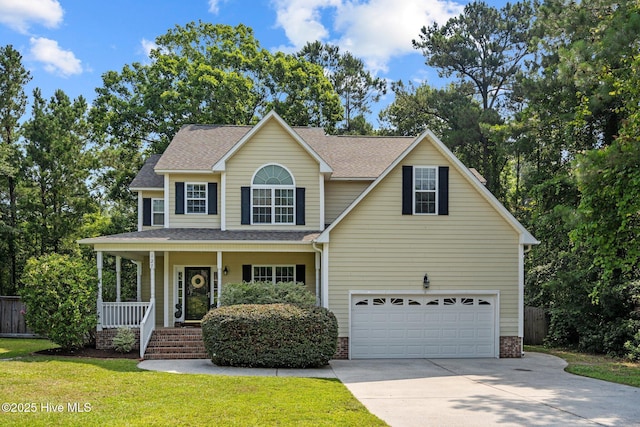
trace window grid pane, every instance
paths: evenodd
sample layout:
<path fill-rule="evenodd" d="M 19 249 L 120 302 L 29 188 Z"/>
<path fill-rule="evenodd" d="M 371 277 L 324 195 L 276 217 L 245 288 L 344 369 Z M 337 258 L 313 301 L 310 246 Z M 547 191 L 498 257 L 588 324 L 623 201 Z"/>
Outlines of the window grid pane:
<path fill-rule="evenodd" d="M 436 171 L 436 167 L 420 168 L 416 167 L 415 170 L 414 186 L 415 194 L 415 214 L 436 214 L 436 190 L 437 184 Z"/>
<path fill-rule="evenodd" d="M 273 271 L 271 266 L 253 266 L 253 280 L 259 282 L 273 282 Z"/>
<path fill-rule="evenodd" d="M 275 189 L 275 198 L 274 202 L 275 206 L 275 223 L 281 223 L 290 224 L 294 222 L 294 193 L 293 189 Z"/>
<path fill-rule="evenodd" d="M 295 279 L 295 270 L 293 266 L 276 266 L 276 274 L 275 281 L 276 283 L 281 282 L 293 282 Z"/>
<path fill-rule="evenodd" d="M 187 184 L 186 189 L 186 207 L 187 213 L 206 213 L 206 184 Z"/>
<path fill-rule="evenodd" d="M 164 199 L 152 199 L 152 225 L 164 225 Z"/>

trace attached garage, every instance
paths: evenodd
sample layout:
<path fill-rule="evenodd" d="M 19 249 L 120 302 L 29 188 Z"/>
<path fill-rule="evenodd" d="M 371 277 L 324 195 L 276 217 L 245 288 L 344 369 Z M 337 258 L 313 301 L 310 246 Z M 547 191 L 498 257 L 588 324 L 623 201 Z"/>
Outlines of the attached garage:
<path fill-rule="evenodd" d="M 351 358 L 465 358 L 498 357 L 497 329 L 498 321 L 497 317 L 499 300 L 496 293 L 479 295 L 470 292 L 464 293 L 433 295 L 417 294 L 351 294 L 350 315 L 350 334 L 349 345 Z"/>

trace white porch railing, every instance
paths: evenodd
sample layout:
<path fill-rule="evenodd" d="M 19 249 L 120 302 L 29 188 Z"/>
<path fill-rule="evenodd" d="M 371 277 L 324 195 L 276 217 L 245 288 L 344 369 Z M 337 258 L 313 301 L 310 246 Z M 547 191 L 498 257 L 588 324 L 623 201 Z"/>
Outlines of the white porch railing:
<path fill-rule="evenodd" d="M 143 358 L 145 352 L 150 340 L 155 327 L 155 312 L 154 301 L 153 299 L 149 302 L 149 306 L 140 324 L 139 330 L 140 346 L 140 358 Z"/>
<path fill-rule="evenodd" d="M 150 302 L 102 302 L 102 311 L 101 324 L 102 328 L 135 327 L 139 326 L 150 306 Z"/>

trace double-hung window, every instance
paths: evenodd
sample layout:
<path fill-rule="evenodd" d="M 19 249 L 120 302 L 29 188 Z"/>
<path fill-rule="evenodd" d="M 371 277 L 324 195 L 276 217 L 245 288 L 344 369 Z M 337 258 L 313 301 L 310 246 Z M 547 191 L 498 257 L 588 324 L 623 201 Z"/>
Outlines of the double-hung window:
<path fill-rule="evenodd" d="M 255 265 L 253 268 L 253 281 L 260 282 L 271 282 L 275 283 L 284 282 L 295 282 L 295 266 L 291 265 L 285 266 L 261 266 Z"/>
<path fill-rule="evenodd" d="M 203 183 L 186 183 L 186 213 L 205 214 L 207 213 L 207 185 Z"/>
<path fill-rule="evenodd" d="M 437 167 L 414 167 L 414 214 L 436 214 L 437 212 L 438 178 Z"/>
<path fill-rule="evenodd" d="M 155 226 L 159 226 L 164 225 L 164 199 L 152 199 L 152 208 L 151 217 L 152 221 L 151 225 Z"/>
<path fill-rule="evenodd" d="M 284 167 L 272 164 L 263 167 L 256 172 L 252 184 L 252 222 L 255 224 L 295 224 L 295 187 L 293 179 L 291 175 Z"/>

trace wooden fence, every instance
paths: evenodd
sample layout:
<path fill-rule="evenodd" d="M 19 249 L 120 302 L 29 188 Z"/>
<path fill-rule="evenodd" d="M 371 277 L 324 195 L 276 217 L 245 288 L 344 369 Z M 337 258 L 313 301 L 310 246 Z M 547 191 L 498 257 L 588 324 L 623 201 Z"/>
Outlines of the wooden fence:
<path fill-rule="evenodd" d="M 529 345 L 538 345 L 543 344 L 545 338 L 548 332 L 548 320 L 545 309 L 536 307 L 525 307 L 524 316 L 524 344 Z"/>
<path fill-rule="evenodd" d="M 0 337 L 34 337 L 35 335 L 26 327 L 25 316 L 26 308 L 19 296 L 0 296 Z"/>

